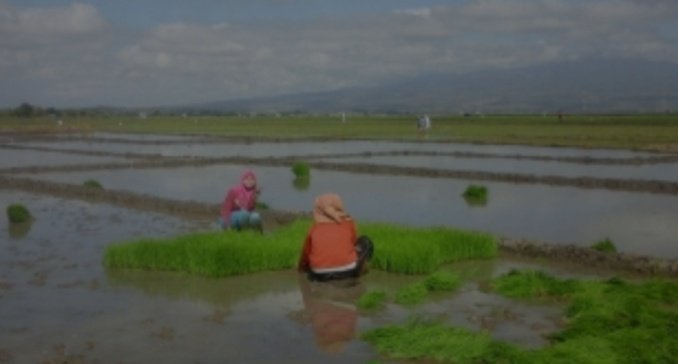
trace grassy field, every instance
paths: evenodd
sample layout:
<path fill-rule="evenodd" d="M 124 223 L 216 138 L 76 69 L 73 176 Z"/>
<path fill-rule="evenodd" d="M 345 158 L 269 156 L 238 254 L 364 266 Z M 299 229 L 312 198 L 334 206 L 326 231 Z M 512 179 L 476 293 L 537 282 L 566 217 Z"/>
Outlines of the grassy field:
<path fill-rule="evenodd" d="M 289 116 L 279 117 L 269 116 L 247 117 L 230 116 L 226 117 L 177 117 L 153 116 L 143 119 L 132 117 L 89 117 L 63 118 L 63 126 L 57 125 L 54 118 L 40 117 L 25 119 L 8 116 L 0 116 L 0 131 L 34 131 L 53 132 L 68 131 L 91 132 L 96 131 L 136 133 L 191 134 L 271 138 L 317 138 L 350 139 L 356 138 L 410 140 L 445 141 L 560 146 L 627 148 L 662 150 L 670 149 L 678 152 L 678 115 L 658 114 L 654 115 L 567 115 L 561 123 L 554 115 L 532 115 L 444 116 L 433 116 L 433 129 L 425 133 L 418 132 L 415 127 L 416 116 L 349 116 L 343 125 L 339 117 L 327 116 Z"/>

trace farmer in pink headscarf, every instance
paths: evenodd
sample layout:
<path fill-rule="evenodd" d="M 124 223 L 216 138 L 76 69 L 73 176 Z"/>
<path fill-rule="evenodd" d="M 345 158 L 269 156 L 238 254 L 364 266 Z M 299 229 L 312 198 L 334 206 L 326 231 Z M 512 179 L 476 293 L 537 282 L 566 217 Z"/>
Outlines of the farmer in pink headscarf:
<path fill-rule="evenodd" d="M 239 230 L 250 227 L 261 230 L 261 218 L 259 214 L 254 211 L 256 203 L 257 196 L 259 192 L 256 177 L 253 171 L 247 170 L 241 175 L 240 184 L 229 189 L 223 202 L 221 208 L 221 216 L 220 220 L 221 226 L 225 229 L 229 228 Z"/>

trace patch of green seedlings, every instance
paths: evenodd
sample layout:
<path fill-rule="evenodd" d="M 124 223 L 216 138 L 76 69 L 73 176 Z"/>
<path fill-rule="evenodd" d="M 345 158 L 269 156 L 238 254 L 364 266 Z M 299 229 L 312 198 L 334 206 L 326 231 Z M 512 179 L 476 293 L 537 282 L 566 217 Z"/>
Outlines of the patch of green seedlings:
<path fill-rule="evenodd" d="M 369 236 L 375 245 L 375 254 L 370 263 L 370 267 L 384 271 L 408 274 L 425 274 L 432 273 L 444 264 L 463 260 L 493 258 L 497 253 L 497 242 L 495 237 L 490 234 L 436 227 L 430 228 L 413 228 L 388 224 L 370 223 L 360 223 L 358 229 L 361 235 Z"/>
<path fill-rule="evenodd" d="M 540 349 L 529 350 L 491 340 L 486 332 L 475 332 L 431 322 L 412 321 L 404 325 L 384 327 L 366 332 L 362 338 L 372 344 L 383 354 L 396 359 L 418 359 L 457 363 L 564 363 L 674 363 L 678 355 L 678 338 L 675 334 L 678 330 L 678 282 L 674 281 L 654 279 L 640 282 L 630 282 L 616 278 L 600 281 L 587 281 L 555 278 L 540 272 L 530 271 L 513 271 L 492 281 L 493 289 L 506 296 L 521 299 L 558 301 L 566 304 L 567 327 L 550 337 L 551 345 Z"/>
<path fill-rule="evenodd" d="M 310 167 L 308 163 L 304 161 L 296 161 L 292 166 L 292 171 L 296 178 L 310 178 Z"/>
<path fill-rule="evenodd" d="M 99 181 L 92 179 L 87 179 L 83 184 L 83 186 L 90 188 L 101 189 L 103 189 L 103 187 Z"/>
<path fill-rule="evenodd" d="M 486 332 L 477 333 L 463 328 L 445 326 L 439 323 L 413 319 L 404 325 L 383 327 L 368 331 L 362 335 L 363 339 L 375 346 L 380 353 L 385 354 L 390 358 L 401 360 L 415 360 L 424 359 L 454 363 L 502 363 L 490 360 L 498 353 L 517 351 L 507 345 L 492 340 Z"/>
<path fill-rule="evenodd" d="M 474 184 L 468 186 L 462 195 L 467 202 L 471 205 L 486 205 L 488 196 L 488 191 L 486 187 L 482 185 L 472 185 Z"/>
<path fill-rule="evenodd" d="M 403 305 L 414 305 L 420 303 L 428 297 L 430 293 L 441 292 L 450 292 L 455 290 L 460 286 L 461 280 L 460 276 L 454 273 L 443 271 L 438 271 L 417 282 L 408 285 L 396 291 L 395 296 L 395 303 Z M 383 290 L 377 290 L 373 291 L 369 291 L 361 296 L 358 300 L 357 304 L 358 308 L 365 310 L 375 310 L 383 308 L 388 298 L 388 293 Z"/>
<path fill-rule="evenodd" d="M 609 238 L 605 238 L 605 239 L 599 241 L 592 245 L 591 248 L 598 251 L 605 253 L 613 253 L 617 252 L 616 246 L 615 245 Z"/>
<path fill-rule="evenodd" d="M 11 223 L 23 223 L 31 220 L 32 217 L 28 209 L 24 205 L 16 203 L 17 204 L 10 204 L 6 209 L 6 213 L 8 218 Z"/>
<path fill-rule="evenodd" d="M 462 281 L 459 275 L 450 272 L 442 271 L 438 271 L 428 276 L 421 281 L 407 285 L 397 291 L 395 297 L 395 302 L 402 305 L 413 305 L 418 304 L 425 300 L 430 293 L 439 292 L 448 292 L 456 290 Z"/>
<path fill-rule="evenodd" d="M 365 293 L 357 300 L 356 305 L 359 309 L 371 311 L 380 309 L 384 307 L 388 296 L 387 292 L 384 290 L 373 290 Z"/>
<path fill-rule="evenodd" d="M 298 220 L 271 233 L 262 235 L 254 232 L 219 231 L 185 235 L 166 239 L 141 239 L 125 243 L 107 246 L 103 262 L 107 267 L 173 271 L 180 271 L 212 277 L 216 277 L 270 270 L 288 269 L 294 267 L 300 253 L 303 240 L 312 223 L 304 219 Z M 369 267 L 390 272 L 413 274 L 422 274 L 434 271 L 442 264 L 458 260 L 496 257 L 497 247 L 496 239 L 492 235 L 441 228 L 408 228 L 395 225 L 360 223 L 359 233 L 369 236 L 374 243 L 375 252 Z"/>

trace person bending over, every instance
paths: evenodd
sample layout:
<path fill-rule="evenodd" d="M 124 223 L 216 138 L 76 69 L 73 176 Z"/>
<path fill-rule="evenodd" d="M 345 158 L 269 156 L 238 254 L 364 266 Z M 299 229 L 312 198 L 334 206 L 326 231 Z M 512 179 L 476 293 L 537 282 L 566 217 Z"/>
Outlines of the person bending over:
<path fill-rule="evenodd" d="M 321 281 L 348 278 L 356 278 L 367 271 L 367 263 L 371 258 L 374 250 L 372 242 L 368 237 L 364 236 L 357 237 L 356 227 L 353 219 L 345 212 L 342 201 L 337 194 L 330 193 L 318 196 L 314 203 L 313 218 L 314 222 L 306 236 L 298 266 L 298 270 L 307 274 L 310 280 Z"/>

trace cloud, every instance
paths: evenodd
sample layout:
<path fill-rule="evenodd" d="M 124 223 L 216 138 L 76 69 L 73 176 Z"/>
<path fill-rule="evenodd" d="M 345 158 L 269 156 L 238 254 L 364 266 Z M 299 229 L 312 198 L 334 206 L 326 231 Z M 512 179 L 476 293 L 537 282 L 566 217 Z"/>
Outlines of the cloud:
<path fill-rule="evenodd" d="M 188 22 L 170 22 L 158 24 L 140 33 L 107 24 L 97 9 L 90 5 L 78 3 L 63 7 L 37 8 L 20 8 L 7 5 L 0 1 L 0 70 L 21 82 L 37 79 L 53 82 L 43 91 L 58 95 L 66 83 L 74 90 L 87 90 L 85 97 L 71 102 L 169 104 L 331 89 L 347 86 L 367 85 L 430 72 L 462 72 L 492 68 L 524 66 L 548 61 L 597 57 L 643 58 L 672 61 L 678 58 L 678 32 L 675 25 L 678 12 L 678 3 L 664 0 L 607 0 L 592 2 L 556 0 L 482 0 L 441 5 L 389 10 L 379 14 L 324 15 L 293 20 L 275 19 L 208 23 Z"/>
<path fill-rule="evenodd" d="M 95 7 L 87 4 L 74 3 L 67 7 L 33 8 L 17 9 L 0 2 L 0 44 L 4 46 L 22 46 L 40 44 L 52 44 L 56 42 L 66 42 L 83 37 L 86 38 L 101 32 L 105 27 L 106 23 L 100 15 Z"/>

